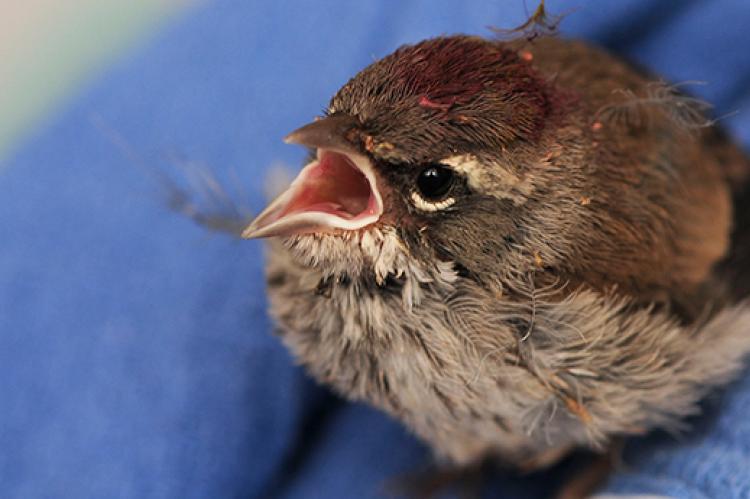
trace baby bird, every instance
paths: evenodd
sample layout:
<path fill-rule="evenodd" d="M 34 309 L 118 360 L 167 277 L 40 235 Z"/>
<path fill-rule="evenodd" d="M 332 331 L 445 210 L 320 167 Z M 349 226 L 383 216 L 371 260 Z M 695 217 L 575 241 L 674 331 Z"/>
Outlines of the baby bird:
<path fill-rule="evenodd" d="M 313 376 L 349 399 L 366 401 L 401 420 L 448 462 L 466 466 L 491 457 L 513 466 L 549 465 L 575 448 L 605 449 L 618 437 L 678 426 L 706 393 L 737 375 L 750 348 L 750 331 L 747 190 L 750 162 L 703 117 L 703 104 L 591 45 L 549 37 L 514 42 L 450 35 L 403 47 L 361 71 L 334 95 L 325 116 L 289 134 L 285 142 L 310 147 L 310 160 L 289 187 L 243 231 L 246 238 L 270 237 L 266 284 L 281 339 Z"/>

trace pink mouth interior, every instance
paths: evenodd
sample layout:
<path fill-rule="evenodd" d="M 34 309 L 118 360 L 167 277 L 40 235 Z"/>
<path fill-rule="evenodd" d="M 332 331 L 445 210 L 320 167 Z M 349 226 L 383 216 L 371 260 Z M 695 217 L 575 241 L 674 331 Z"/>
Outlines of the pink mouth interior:
<path fill-rule="evenodd" d="M 377 209 L 377 203 L 368 180 L 362 172 L 345 155 L 326 150 L 316 164 L 312 165 L 308 171 L 304 173 L 303 184 L 295 194 L 294 198 L 290 201 L 279 216 L 284 216 L 304 212 L 320 212 L 332 214 L 347 220 L 356 219 L 374 214 Z"/>

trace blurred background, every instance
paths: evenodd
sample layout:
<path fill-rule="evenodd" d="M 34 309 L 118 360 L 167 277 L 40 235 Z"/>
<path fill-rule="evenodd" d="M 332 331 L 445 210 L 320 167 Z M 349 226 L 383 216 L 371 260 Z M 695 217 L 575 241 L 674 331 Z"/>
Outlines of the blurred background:
<path fill-rule="evenodd" d="M 403 44 L 447 33 L 489 34 L 487 26 L 514 27 L 522 23 L 537 3 L 532 0 L 374 0 L 262 1 L 240 0 L 0 0 L 0 498 L 167 498 L 242 497 L 327 498 L 380 497 L 389 479 L 421 468 L 431 459 L 426 449 L 393 420 L 362 405 L 347 403 L 311 382 L 280 345 L 266 312 L 261 244 L 214 236 L 167 209 L 156 171 L 181 172 L 196 164 L 246 192 L 253 211 L 264 206 L 263 181 L 270 165 L 280 162 L 296 168 L 306 152 L 282 143 L 282 136 L 321 113 L 331 95 L 357 71 Z M 750 2 L 746 0 L 548 0 L 549 11 L 568 14 L 561 26 L 564 35 L 583 38 L 604 46 L 675 81 L 701 80 L 708 83 L 690 89 L 714 104 L 723 126 L 746 147 L 750 144 Z M 625 465 L 608 486 L 610 492 L 649 493 L 677 497 L 750 497 L 750 379 L 736 383 L 679 439 L 657 436 L 633 443 L 626 456 Z M 499 471 L 489 496 L 540 499 L 566 475 L 565 467 L 523 478 Z"/>
<path fill-rule="evenodd" d="M 0 160 L 10 154 L 10 146 L 30 133 L 36 123 L 42 120 L 75 94 L 77 88 L 83 84 L 120 54 L 146 42 L 151 34 L 166 22 L 198 0 L 64 0 L 29 0 L 21 2 L 4 1 L 0 6 L 0 125 Z"/>

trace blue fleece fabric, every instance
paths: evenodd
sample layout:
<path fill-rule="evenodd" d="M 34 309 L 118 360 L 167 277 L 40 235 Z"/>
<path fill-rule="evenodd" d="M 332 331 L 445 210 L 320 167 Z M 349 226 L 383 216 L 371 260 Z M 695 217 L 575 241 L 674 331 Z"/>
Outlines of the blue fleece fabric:
<path fill-rule="evenodd" d="M 234 169 L 255 211 L 263 207 L 262 177 L 273 162 L 299 165 L 304 151 L 281 143 L 281 136 L 319 114 L 335 90 L 362 67 L 405 43 L 449 32 L 487 34 L 486 25 L 515 26 L 525 18 L 522 1 L 377 1 L 259 2 L 222 0 L 193 9 L 141 50 L 120 61 L 26 143 L 0 169 L 0 496 L 16 498 L 151 498 L 228 497 L 339 498 L 379 496 L 388 478 L 417 469 L 428 460 L 428 451 L 395 422 L 364 405 L 346 404 L 310 382 L 272 335 L 264 298 L 261 244 L 211 236 L 191 222 L 166 210 L 144 165 L 164 165 L 178 158 L 210 165 L 220 176 Z M 563 24 L 564 33 L 602 43 L 676 81 L 703 80 L 709 84 L 693 89 L 716 105 L 718 115 L 740 110 L 722 121 L 737 138 L 750 145 L 750 4 L 747 0 L 575 1 L 548 1 L 549 10 L 560 12 L 576 7 Z M 706 405 L 708 414 L 693 421 L 694 430 L 678 438 L 656 435 L 629 445 L 623 470 L 610 481 L 608 491 L 663 494 L 684 498 L 750 498 L 750 379 L 745 378 Z M 565 474 L 565 467 L 519 479 L 499 472 L 486 493 L 495 497 L 542 498 Z"/>

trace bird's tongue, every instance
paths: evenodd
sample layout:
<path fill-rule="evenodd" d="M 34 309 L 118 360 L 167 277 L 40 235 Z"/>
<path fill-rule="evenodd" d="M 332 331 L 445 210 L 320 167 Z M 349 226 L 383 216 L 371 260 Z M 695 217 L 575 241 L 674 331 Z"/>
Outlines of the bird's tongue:
<path fill-rule="evenodd" d="M 327 153 L 318 161 L 310 165 L 304 175 L 302 183 L 281 214 L 281 216 L 308 211 L 328 213 L 347 219 L 355 218 L 365 212 L 372 195 L 368 180 L 361 171 L 351 164 L 346 156 L 336 153 Z"/>
<path fill-rule="evenodd" d="M 354 163 L 356 161 L 365 167 L 366 158 L 353 158 L 341 153 L 330 151 L 319 152 L 318 159 L 307 165 L 292 183 L 288 190 L 283 193 L 258 216 L 243 233 L 243 237 L 263 237 L 316 232 L 326 232 L 334 229 L 355 230 L 376 222 L 382 210 L 382 204 L 374 186 L 374 178 L 370 178 Z"/>

